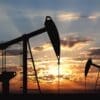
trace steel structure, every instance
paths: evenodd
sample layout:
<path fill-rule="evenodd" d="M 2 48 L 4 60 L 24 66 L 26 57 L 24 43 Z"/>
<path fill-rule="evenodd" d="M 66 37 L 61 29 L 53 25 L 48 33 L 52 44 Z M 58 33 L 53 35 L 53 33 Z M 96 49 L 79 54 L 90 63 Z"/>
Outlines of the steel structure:
<path fill-rule="evenodd" d="M 48 35 L 50 39 L 56 55 L 58 60 L 58 64 L 60 64 L 60 40 L 58 31 L 55 24 L 50 16 L 46 16 L 45 22 L 44 23 L 44 27 L 35 31 L 25 34 L 19 37 L 3 43 L 0 43 L 0 50 L 4 51 L 4 49 L 5 51 L 8 47 L 19 42 L 22 42 L 23 44 L 23 59 L 22 57 L 23 61 L 23 88 L 22 86 L 23 90 L 23 93 L 26 94 L 27 92 L 27 53 L 28 45 L 30 49 L 29 40 L 29 39 L 33 37 L 41 34 L 45 32 L 47 32 Z M 34 69 L 36 77 L 37 79 L 37 76 L 35 66 L 34 67 Z M 6 56 L 6 51 L 5 52 L 5 54 L 1 55 L 3 56 L 4 55 Z M 6 61 L 2 61 L 5 62 L 5 67 L 6 65 Z M 32 64 L 34 65 L 34 63 Z M 32 57 L 32 54 L 31 55 Z M 33 59 L 32 60 L 33 62 Z"/>

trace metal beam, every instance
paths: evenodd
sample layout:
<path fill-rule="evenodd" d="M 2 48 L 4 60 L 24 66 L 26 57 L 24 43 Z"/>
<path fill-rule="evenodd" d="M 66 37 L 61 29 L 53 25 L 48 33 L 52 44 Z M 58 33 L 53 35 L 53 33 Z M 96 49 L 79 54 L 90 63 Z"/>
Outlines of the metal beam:
<path fill-rule="evenodd" d="M 0 48 L 1 50 L 5 49 L 11 45 L 12 45 L 24 40 L 24 35 L 26 35 L 27 40 L 28 39 L 34 36 L 39 35 L 45 32 L 46 32 L 45 26 L 44 28 L 42 28 L 33 32 L 28 33 L 23 35 L 15 39 L 2 43 L 0 43 Z"/>
<path fill-rule="evenodd" d="M 23 94 L 27 94 L 27 42 L 26 35 L 24 35 L 23 46 Z"/>

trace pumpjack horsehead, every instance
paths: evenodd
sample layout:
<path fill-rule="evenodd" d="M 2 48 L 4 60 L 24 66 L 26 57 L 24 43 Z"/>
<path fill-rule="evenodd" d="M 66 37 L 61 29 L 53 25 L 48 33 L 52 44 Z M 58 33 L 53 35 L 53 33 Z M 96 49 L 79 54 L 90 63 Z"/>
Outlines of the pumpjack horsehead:
<path fill-rule="evenodd" d="M 85 77 L 87 77 L 87 75 L 91 66 L 93 66 L 100 69 L 100 66 L 95 64 L 92 62 L 92 58 L 89 58 L 86 63 L 85 68 Z"/>
<path fill-rule="evenodd" d="M 29 39 L 33 37 L 41 34 L 45 32 L 47 32 L 48 35 L 50 39 L 54 50 L 58 60 L 58 64 L 60 64 L 60 40 L 58 31 L 55 24 L 50 16 L 46 16 L 45 23 L 44 22 L 44 27 L 38 30 L 25 34 L 15 39 L 2 43 L 0 43 L 0 50 L 5 51 L 5 49 L 12 45 L 17 43 L 19 42 L 23 42 L 23 59 L 22 57 L 23 61 L 23 84 L 22 89 L 23 87 L 23 93 L 26 94 L 27 92 L 27 47 L 29 43 Z M 16 76 L 16 72 L 11 72 L 3 71 L 0 76 L 0 81 L 3 83 L 2 88 L 3 89 L 3 93 L 9 93 L 9 80 Z M 35 67 L 34 65 L 35 76 L 38 84 L 38 87 L 40 92 L 41 94 L 41 92 L 38 79 L 37 74 Z M 6 56 L 6 51 L 5 53 L 2 54 Z M 33 61 L 34 63 L 34 60 Z"/>

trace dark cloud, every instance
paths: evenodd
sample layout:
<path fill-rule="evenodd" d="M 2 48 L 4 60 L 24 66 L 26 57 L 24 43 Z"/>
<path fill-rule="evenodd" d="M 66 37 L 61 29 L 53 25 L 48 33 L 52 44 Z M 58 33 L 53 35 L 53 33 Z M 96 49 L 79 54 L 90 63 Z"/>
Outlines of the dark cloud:
<path fill-rule="evenodd" d="M 90 57 L 94 59 L 99 60 L 100 58 L 100 47 L 94 47 L 90 48 L 86 51 L 81 52 L 82 55 L 81 56 L 83 55 L 82 59 L 85 60 L 88 58 L 84 58 L 84 55 L 87 55 L 87 57 Z M 73 60 L 79 60 L 81 58 L 76 58 Z"/>
<path fill-rule="evenodd" d="M 7 56 L 16 55 L 20 55 L 24 52 L 21 50 L 14 49 L 12 50 L 7 50 L 6 52 Z"/>
<path fill-rule="evenodd" d="M 83 37 L 69 36 L 71 37 L 67 36 L 69 37 L 66 37 L 66 39 L 61 39 L 60 42 L 61 40 L 61 45 L 65 47 L 66 46 L 70 48 L 76 45 L 76 44 L 90 42 L 88 41 L 92 41 L 92 39 Z M 44 46 L 47 44 L 52 44 L 49 42 L 47 43 L 37 47 L 33 48 L 35 51 L 42 51 L 48 48 Z M 49 47 L 49 46 L 48 45 L 48 47 Z"/>
<path fill-rule="evenodd" d="M 15 55 L 20 55 L 24 52 L 21 50 L 14 49 L 10 50 L 6 50 L 6 56 L 15 56 L 13 55 L 17 56 Z M 2 55 L 2 51 L 0 49 L 0 55 Z"/>
<path fill-rule="evenodd" d="M 35 47 L 34 50 L 39 51 L 41 51 L 45 49 L 41 46 L 39 47 Z"/>
<path fill-rule="evenodd" d="M 6 69 L 6 71 L 18 71 L 18 66 L 12 66 L 14 67 L 10 66 L 7 66 Z M 2 70 L 2 68 L 0 68 L 1 72 Z"/>
<path fill-rule="evenodd" d="M 100 48 L 94 48 L 90 49 L 90 54 L 88 55 L 92 56 L 94 55 L 98 56 L 96 55 L 100 56 Z"/>
<path fill-rule="evenodd" d="M 100 48 L 90 48 L 89 53 L 88 55 L 94 58 L 95 59 L 100 59 Z"/>
<path fill-rule="evenodd" d="M 51 43 L 49 42 L 47 42 L 39 46 L 34 47 L 33 50 L 38 51 L 43 51 L 48 48 L 51 47 Z"/>
<path fill-rule="evenodd" d="M 67 46 L 71 48 L 72 47 L 76 45 L 76 44 L 90 42 L 88 41 L 92 41 L 92 39 L 88 38 L 79 37 L 71 36 L 69 37 L 68 37 L 65 39 L 61 40 L 61 44 L 64 46 Z"/>

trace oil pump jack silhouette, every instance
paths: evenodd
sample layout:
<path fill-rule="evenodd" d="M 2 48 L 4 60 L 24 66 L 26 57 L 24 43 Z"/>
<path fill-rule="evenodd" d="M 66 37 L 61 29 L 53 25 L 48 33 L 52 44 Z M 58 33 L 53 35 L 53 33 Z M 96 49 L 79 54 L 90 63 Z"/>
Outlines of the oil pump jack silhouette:
<path fill-rule="evenodd" d="M 100 77 L 99 74 L 100 70 L 100 66 L 95 64 L 92 62 L 92 58 L 89 58 L 86 63 L 85 68 L 85 73 L 84 71 L 85 75 L 85 80 L 87 76 L 89 71 L 90 67 L 93 66 L 99 69 L 98 71 L 97 80 L 96 78 L 95 90 L 97 86 L 97 85 L 100 85 L 100 82 L 99 84 L 96 82 L 98 82 L 100 81 L 98 81 Z"/>
<path fill-rule="evenodd" d="M 50 16 L 46 16 L 45 20 L 44 27 L 38 30 L 25 34 L 15 39 L 5 42 L 0 44 L 0 50 L 5 51 L 5 53 L 2 53 L 2 56 L 5 56 L 5 58 L 6 58 L 6 50 L 8 47 L 19 42 L 22 42 L 23 44 L 23 59 L 22 57 L 23 61 L 23 87 L 22 85 L 23 90 L 23 94 L 27 94 L 27 50 L 29 46 L 29 48 L 30 54 L 32 58 L 33 65 L 36 79 L 37 81 L 39 91 L 41 94 L 41 91 L 39 83 L 37 74 L 35 66 L 33 57 L 32 56 L 31 48 L 29 43 L 29 39 L 33 37 L 41 34 L 45 32 L 47 32 L 48 35 L 50 39 L 54 50 L 58 61 L 58 66 L 60 63 L 60 40 L 58 31 L 55 24 Z M 16 76 L 16 72 L 7 72 L 6 70 L 2 72 L 0 76 L 0 80 L 3 84 L 2 85 L 2 92 L 5 93 L 9 93 L 9 80 Z M 1 59 L 4 60 L 5 60 L 5 61 L 1 61 L 3 62 L 2 64 L 3 66 L 1 67 L 6 66 L 6 62 L 6 59 L 5 59 Z"/>

